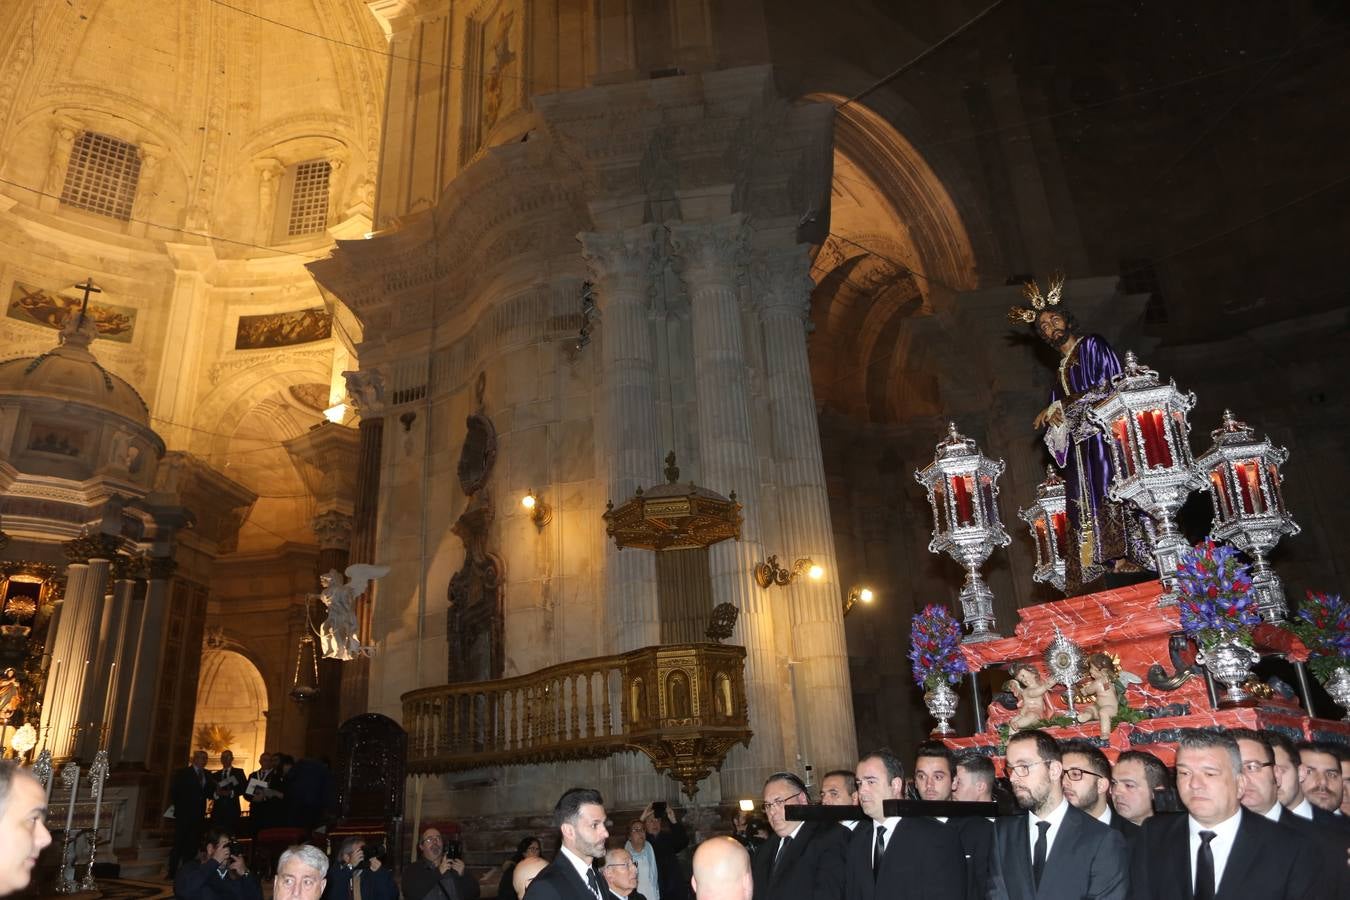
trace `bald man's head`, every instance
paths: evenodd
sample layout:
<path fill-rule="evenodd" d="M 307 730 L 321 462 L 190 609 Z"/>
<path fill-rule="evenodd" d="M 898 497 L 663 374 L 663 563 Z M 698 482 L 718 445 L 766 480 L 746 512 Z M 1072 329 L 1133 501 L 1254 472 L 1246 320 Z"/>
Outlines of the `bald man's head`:
<path fill-rule="evenodd" d="M 698 900 L 752 900 L 754 889 L 749 855 L 744 847 L 732 838 L 723 836 L 710 839 L 699 845 L 693 857 L 693 875 L 691 882 Z"/>
<path fill-rule="evenodd" d="M 549 864 L 540 857 L 534 857 L 526 857 L 516 864 L 512 871 L 512 884 L 518 897 L 523 897 L 530 882 Z"/>

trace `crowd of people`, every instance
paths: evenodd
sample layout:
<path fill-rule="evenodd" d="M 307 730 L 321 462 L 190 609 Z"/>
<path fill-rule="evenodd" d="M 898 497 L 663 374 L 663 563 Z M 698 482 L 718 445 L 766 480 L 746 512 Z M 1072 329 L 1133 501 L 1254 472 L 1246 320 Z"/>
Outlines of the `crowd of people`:
<path fill-rule="evenodd" d="M 920 744 L 910 775 L 897 755 L 884 748 L 864 755 L 853 770 L 832 770 L 821 779 L 817 796 L 794 772 L 775 772 L 763 785 L 762 809 L 767 837 L 756 833 L 755 819 L 737 818 L 734 837 L 712 837 L 693 848 L 691 870 L 680 857 L 691 836 L 673 808 L 652 804 L 621 830 L 612 826 L 599 791 L 580 787 L 566 792 L 553 809 L 560 845 L 551 863 L 539 838 L 527 837 L 501 869 L 495 895 L 506 900 L 690 900 L 691 887 L 696 900 L 937 900 L 1069 898 L 1120 900 L 1322 900 L 1350 897 L 1350 755 L 1340 743 L 1296 742 L 1282 732 L 1237 729 L 1184 731 L 1178 738 L 1174 772 L 1145 750 L 1123 751 L 1114 763 L 1090 740 L 1058 741 L 1043 730 L 1020 731 L 1008 739 L 1002 779 L 990 757 L 974 751 L 956 755 L 939 741 Z M 386 850 L 357 837 L 344 840 L 330 861 L 317 846 L 293 845 L 281 855 L 272 884 L 276 900 L 480 900 L 481 885 L 437 827 L 419 833 L 417 861 L 404 866 L 397 881 Z M 0 762 L 0 897 L 28 886 L 38 854 L 50 843 L 43 788 L 25 769 Z M 212 824 L 199 837 L 199 851 L 176 867 L 173 894 L 183 900 L 262 900 L 262 890 L 230 828 L 220 824 L 212 810 Z M 174 781 L 192 782 L 194 803 L 209 782 L 237 826 L 239 801 L 224 804 L 236 788 L 264 805 L 284 798 L 265 795 L 262 784 L 285 785 L 288 774 L 269 753 L 262 769 L 247 778 L 226 759 L 217 773 L 206 773 L 201 753 Z M 903 816 L 887 815 L 887 800 L 932 802 L 906 808 Z"/>

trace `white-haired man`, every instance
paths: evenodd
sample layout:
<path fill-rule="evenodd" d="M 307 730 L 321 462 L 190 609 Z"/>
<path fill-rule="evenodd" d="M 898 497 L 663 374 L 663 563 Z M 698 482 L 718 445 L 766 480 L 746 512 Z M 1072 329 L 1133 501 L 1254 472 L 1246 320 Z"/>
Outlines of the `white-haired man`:
<path fill-rule="evenodd" d="M 273 900 L 319 900 L 325 890 L 328 861 L 324 853 L 312 845 L 293 845 L 283 852 L 279 860 L 273 886 Z"/>

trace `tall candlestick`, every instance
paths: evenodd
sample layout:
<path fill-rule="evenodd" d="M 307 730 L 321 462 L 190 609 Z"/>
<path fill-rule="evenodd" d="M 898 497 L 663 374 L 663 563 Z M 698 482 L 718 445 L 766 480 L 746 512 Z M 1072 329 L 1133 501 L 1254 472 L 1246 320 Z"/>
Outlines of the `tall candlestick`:
<path fill-rule="evenodd" d="M 99 748 L 106 751 L 110 737 L 112 707 L 116 690 L 116 673 L 117 663 L 113 662 L 110 667 L 108 686 L 105 699 L 101 729 Z"/>
<path fill-rule="evenodd" d="M 49 699 L 42 711 L 43 728 L 42 735 L 42 750 L 47 750 L 47 743 L 54 713 L 60 702 L 62 659 L 56 659 L 49 680 L 47 695 Z M 50 783 L 52 779 L 49 779 L 48 787 L 50 795 Z"/>

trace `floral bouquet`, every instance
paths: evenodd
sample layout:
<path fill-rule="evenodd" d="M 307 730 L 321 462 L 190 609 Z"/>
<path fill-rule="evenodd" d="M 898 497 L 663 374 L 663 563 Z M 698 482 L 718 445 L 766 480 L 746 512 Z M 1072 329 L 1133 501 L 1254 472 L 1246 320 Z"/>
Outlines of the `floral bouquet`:
<path fill-rule="evenodd" d="M 1310 650 L 1308 665 L 1318 679 L 1324 683 L 1330 679 L 1337 668 L 1350 665 L 1350 603 L 1343 602 L 1340 596 L 1308 591 L 1306 600 L 1302 603 L 1289 627 Z"/>
<path fill-rule="evenodd" d="M 912 619 L 910 659 L 915 682 L 927 691 L 935 690 L 944 682 L 956 685 L 969 670 L 960 648 L 962 633 L 961 626 L 943 605 L 928 605 Z"/>
<path fill-rule="evenodd" d="M 1203 649 L 1209 649 L 1232 640 L 1250 648 L 1252 628 L 1261 622 L 1247 564 L 1240 562 L 1236 549 L 1225 545 L 1216 545 L 1208 539 L 1203 543 L 1182 554 L 1175 577 L 1179 596 L 1180 624 L 1185 633 Z"/>

